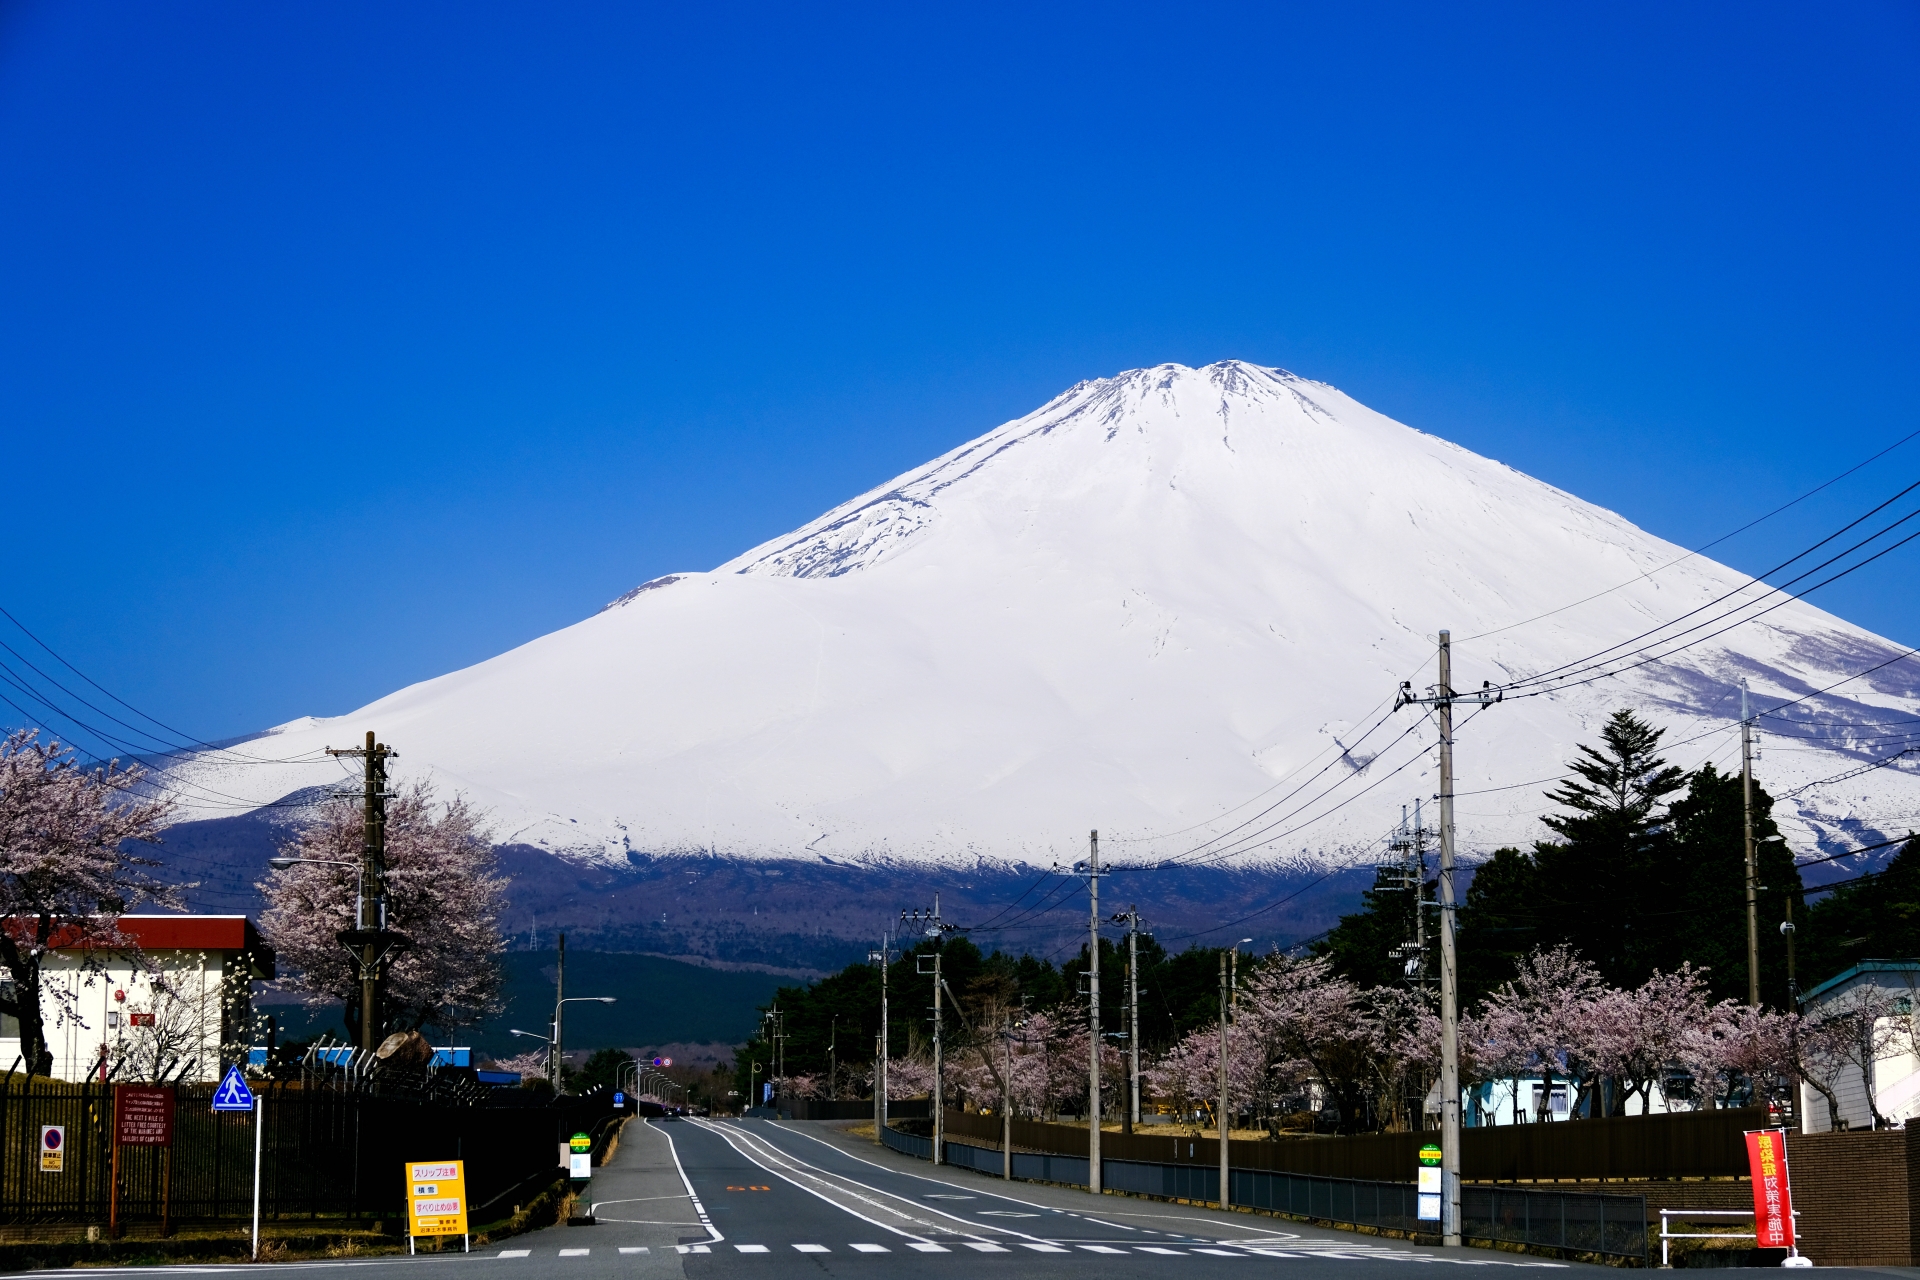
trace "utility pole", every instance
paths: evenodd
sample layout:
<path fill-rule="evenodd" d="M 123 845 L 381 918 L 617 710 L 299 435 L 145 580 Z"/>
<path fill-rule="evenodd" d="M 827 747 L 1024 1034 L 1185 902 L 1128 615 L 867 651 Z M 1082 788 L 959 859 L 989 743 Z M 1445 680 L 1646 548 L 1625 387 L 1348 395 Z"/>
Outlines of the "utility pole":
<path fill-rule="evenodd" d="M 1413 696 L 1410 682 L 1403 683 L 1395 706 L 1420 705 L 1433 707 L 1437 716 L 1440 758 L 1440 863 L 1438 881 L 1440 917 L 1442 1165 L 1442 1244 L 1458 1247 L 1462 1244 L 1461 1203 L 1461 1102 L 1459 1060 L 1458 972 L 1455 937 L 1456 924 L 1453 735 L 1453 708 L 1456 701 L 1477 701 L 1482 708 L 1496 704 L 1502 697 L 1486 681 L 1475 695 L 1459 695 L 1451 686 L 1450 630 L 1439 631 L 1437 682 L 1426 697 Z"/>
<path fill-rule="evenodd" d="M 386 762 L 398 755 L 367 731 L 363 748 L 325 750 L 335 758 L 359 758 L 363 760 L 363 838 L 355 928 L 337 933 L 336 938 L 354 956 L 361 984 L 361 1049 L 371 1056 L 379 1041 L 378 989 L 385 957 L 408 943 L 404 937 L 386 930 L 387 899 L 384 882 L 385 804 L 389 797 Z"/>
<path fill-rule="evenodd" d="M 830 1025 L 830 1035 L 829 1054 L 830 1058 L 829 1081 L 829 1095 L 831 1100 L 837 1100 L 837 1015 L 834 1015 Z"/>
<path fill-rule="evenodd" d="M 1139 928 L 1137 905 L 1130 904 L 1128 912 L 1113 916 L 1114 923 L 1126 923 L 1128 930 L 1128 1030 L 1129 1064 L 1128 1133 L 1140 1123 L 1138 981 L 1138 958 L 1137 943 Z"/>
<path fill-rule="evenodd" d="M 561 1092 L 561 1041 L 564 998 L 564 982 L 565 936 L 563 932 L 558 935 L 556 983 L 556 1002 L 551 1026 L 549 1078 L 556 1096 Z"/>
<path fill-rule="evenodd" d="M 869 960 L 877 960 L 880 967 L 881 983 L 880 1024 L 874 1081 L 875 1105 L 876 1144 L 882 1144 L 884 1131 L 888 1121 L 887 1077 L 889 1058 L 889 1026 L 888 971 L 890 964 L 890 937 L 883 932 L 880 950 L 869 954 Z"/>
<path fill-rule="evenodd" d="M 1013 1068 L 1012 1044 L 1014 1028 L 1010 1014 L 1003 1029 L 1004 1065 L 1002 1080 L 1003 1091 L 1001 1113 L 1002 1125 L 1003 1180 L 1011 1182 L 1011 1083 Z"/>
<path fill-rule="evenodd" d="M 1102 1101 L 1101 1080 L 1100 955 L 1098 887 L 1100 877 L 1097 829 L 1090 832 L 1090 852 L 1088 864 L 1088 880 L 1090 896 L 1089 995 L 1090 1058 L 1089 1063 L 1089 1181 L 1091 1195 L 1103 1194 L 1101 1139 L 1101 1121 Z"/>
<path fill-rule="evenodd" d="M 946 933 L 955 929 L 940 918 L 939 898 L 936 893 L 932 910 L 902 911 L 902 924 L 921 924 L 923 937 L 934 940 L 936 948 L 932 956 L 933 966 L 930 971 L 924 967 L 925 955 L 916 956 L 916 973 L 930 973 L 934 980 L 933 1026 L 934 1076 L 932 1091 L 932 1164 L 942 1164 L 944 1135 L 944 1101 L 943 1082 L 944 1056 L 942 1007 L 944 986 L 941 944 Z"/>
<path fill-rule="evenodd" d="M 1746 876 L 1745 891 L 1747 934 L 1748 1002 L 1753 1007 L 1759 1006 L 1759 985 L 1757 899 L 1758 885 L 1756 844 L 1754 838 L 1752 804 L 1752 723 L 1749 712 L 1747 683 L 1743 678 L 1741 693 L 1741 735 L 1744 843 Z"/>
<path fill-rule="evenodd" d="M 1231 1013 L 1228 961 L 1227 953 L 1221 952 L 1219 959 L 1219 1028 L 1217 1120 L 1218 1134 L 1219 1190 L 1218 1203 L 1224 1213 L 1230 1206 L 1230 1183 L 1229 1160 L 1230 1133 L 1229 1124 L 1229 1024 Z"/>

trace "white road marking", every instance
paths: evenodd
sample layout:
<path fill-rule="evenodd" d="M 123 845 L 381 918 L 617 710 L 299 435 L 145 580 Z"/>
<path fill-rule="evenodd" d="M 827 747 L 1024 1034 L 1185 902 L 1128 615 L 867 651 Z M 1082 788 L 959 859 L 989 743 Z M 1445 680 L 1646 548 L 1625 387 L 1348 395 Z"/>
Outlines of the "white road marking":
<path fill-rule="evenodd" d="M 662 1128 L 657 1128 L 650 1119 L 646 1125 L 648 1129 L 661 1134 L 667 1141 L 670 1152 L 682 1181 L 688 1197 L 702 1226 L 706 1229 L 712 1242 L 722 1242 L 725 1237 L 714 1228 L 705 1209 L 694 1190 L 677 1155 L 677 1148 L 670 1135 Z"/>
<path fill-rule="evenodd" d="M 559 1250 L 559 1257 L 582 1257 L 587 1256 L 591 1253 L 589 1248 L 568 1248 Z"/>
<path fill-rule="evenodd" d="M 885 1246 L 873 1243 L 854 1243 L 849 1246 L 857 1252 L 866 1253 L 887 1253 L 891 1251 Z"/>
<path fill-rule="evenodd" d="M 1082 1219 L 1093 1224 L 1114 1229 L 1134 1231 L 1138 1228 L 1131 1227 L 1120 1224 L 1114 1224 L 1095 1219 L 1088 1217 Z"/>
<path fill-rule="evenodd" d="M 1186 1256 L 1184 1251 L 1155 1246 L 1135 1246 L 1136 1250 L 1144 1253 L 1167 1256 Z"/>
<path fill-rule="evenodd" d="M 644 1254 L 649 1252 L 649 1247 L 645 1246 L 639 1246 L 635 1247 L 620 1247 L 618 1251 L 622 1255 Z"/>
<path fill-rule="evenodd" d="M 762 1254 L 770 1252 L 768 1246 L 755 1244 L 740 1244 L 735 1246 L 740 1253 L 753 1253 Z"/>
<path fill-rule="evenodd" d="M 1083 1244 L 1076 1246 L 1083 1250 L 1100 1254 L 1119 1255 L 1125 1255 L 1126 1250 L 1105 1245 L 1091 1244 Z"/>
<path fill-rule="evenodd" d="M 965 1241 L 966 1248 L 985 1253 L 1003 1253 L 1011 1251 L 1003 1246 L 989 1242 Z"/>
<path fill-rule="evenodd" d="M 694 1245 L 676 1245 L 676 1252 L 682 1255 L 691 1254 L 707 1254 L 711 1252 L 710 1246 L 705 1244 L 698 1244 Z"/>
<path fill-rule="evenodd" d="M 1197 1247 L 1192 1251 L 1196 1253 L 1222 1257 L 1241 1257 L 1246 1255 L 1241 1252 L 1230 1250 L 1202 1247 Z"/>
<path fill-rule="evenodd" d="M 530 1256 L 531 1249 L 521 1249 L 519 1250 L 509 1250 L 501 1251 L 497 1256 L 501 1258 L 521 1258 Z"/>
<path fill-rule="evenodd" d="M 796 1244 L 792 1247 L 798 1252 L 814 1254 L 831 1252 L 827 1246 L 816 1244 Z"/>
<path fill-rule="evenodd" d="M 1036 1252 L 1061 1254 L 1071 1252 L 1068 1249 L 1055 1245 L 1023 1241 L 1019 1242 L 1023 1247 Z"/>
<path fill-rule="evenodd" d="M 913 1250 L 925 1253 L 946 1253 L 951 1251 L 944 1246 L 936 1244 L 923 1242 L 909 1242 L 908 1247 Z"/>

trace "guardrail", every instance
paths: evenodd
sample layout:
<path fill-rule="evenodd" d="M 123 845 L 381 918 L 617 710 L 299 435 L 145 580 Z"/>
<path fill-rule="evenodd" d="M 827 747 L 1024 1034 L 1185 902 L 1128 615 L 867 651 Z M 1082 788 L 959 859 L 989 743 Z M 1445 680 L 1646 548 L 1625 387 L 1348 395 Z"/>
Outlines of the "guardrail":
<path fill-rule="evenodd" d="M 1594 1254 L 1647 1264 L 1649 1241 L 1644 1196 L 1546 1192 L 1471 1185 L 1462 1188 L 1462 1235 L 1473 1241 L 1511 1244 L 1563 1254 Z M 1433 1223 L 1418 1219 L 1416 1184 L 1337 1178 L 1233 1167 L 1230 1171 L 1233 1204 L 1292 1218 L 1386 1231 L 1437 1241 Z M 1158 1199 L 1206 1203 L 1219 1199 L 1219 1170 L 1197 1165 L 1102 1159 L 1103 1184 L 1107 1189 Z M 1090 1162 L 1083 1156 L 1015 1151 L 1011 1157 L 1014 1180 L 1087 1186 Z M 943 1144 L 943 1163 L 999 1177 L 1005 1164 L 1002 1150 L 947 1139 Z M 931 1160 L 932 1140 L 889 1127 L 883 1133 L 884 1144 L 904 1155 Z"/>
<path fill-rule="evenodd" d="M 1661 1268 L 1670 1268 L 1669 1241 L 1677 1239 L 1745 1239 L 1758 1240 L 1757 1232 L 1712 1232 L 1690 1233 L 1675 1232 L 1670 1229 L 1675 1220 L 1685 1225 L 1698 1219 L 1727 1217 L 1753 1219 L 1754 1213 L 1750 1210 L 1686 1210 L 1660 1209 Z M 1798 1258 L 1797 1248 L 1788 1251 L 1789 1261 L 1783 1262 L 1786 1267 L 1812 1265 Z M 1799 1211 L 1793 1210 L 1795 1237 L 1799 1235 L 1798 1225 Z"/>

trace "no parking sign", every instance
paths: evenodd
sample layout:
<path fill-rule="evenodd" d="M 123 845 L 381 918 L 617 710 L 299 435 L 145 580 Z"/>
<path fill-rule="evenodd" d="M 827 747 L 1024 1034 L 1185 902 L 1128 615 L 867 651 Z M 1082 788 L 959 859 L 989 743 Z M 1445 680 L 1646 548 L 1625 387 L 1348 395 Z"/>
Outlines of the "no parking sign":
<path fill-rule="evenodd" d="M 42 1127 L 40 1146 L 40 1170 L 44 1173 L 57 1173 L 63 1171 L 64 1159 L 64 1126 L 52 1125 Z"/>

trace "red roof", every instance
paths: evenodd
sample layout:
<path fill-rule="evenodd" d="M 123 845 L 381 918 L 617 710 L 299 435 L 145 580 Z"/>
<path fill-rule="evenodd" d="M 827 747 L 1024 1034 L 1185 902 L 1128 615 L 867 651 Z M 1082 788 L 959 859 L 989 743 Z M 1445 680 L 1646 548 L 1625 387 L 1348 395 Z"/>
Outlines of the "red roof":
<path fill-rule="evenodd" d="M 250 918 L 240 915 L 126 915 L 118 916 L 116 923 L 120 934 L 135 941 L 143 951 L 188 950 L 251 955 L 263 976 L 272 977 L 274 952 L 263 943 Z M 87 928 L 78 921 L 63 921 L 55 930 L 51 944 L 56 949 L 111 949 L 111 943 L 89 936 Z M 21 941 L 31 937 L 37 924 L 32 917 L 7 917 L 0 925 Z"/>

